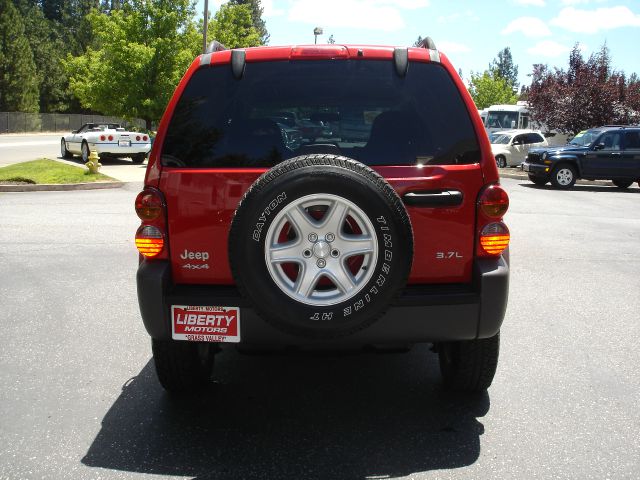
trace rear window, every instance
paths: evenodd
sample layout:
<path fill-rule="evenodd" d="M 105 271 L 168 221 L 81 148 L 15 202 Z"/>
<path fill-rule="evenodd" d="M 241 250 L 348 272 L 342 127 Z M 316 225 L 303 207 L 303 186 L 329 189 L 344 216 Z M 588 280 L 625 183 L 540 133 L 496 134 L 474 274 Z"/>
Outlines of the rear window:
<path fill-rule="evenodd" d="M 308 153 L 335 153 L 350 157 L 369 165 L 464 164 L 479 163 L 481 151 L 466 107 L 454 83 L 444 68 L 437 64 L 412 63 L 405 78 L 398 77 L 391 61 L 310 61 L 247 63 L 244 77 L 240 81 L 233 78 L 229 64 L 202 68 L 192 76 L 177 105 L 167 131 L 161 156 L 163 165 L 177 167 L 214 168 L 221 167 L 270 167 L 286 159 Z"/>

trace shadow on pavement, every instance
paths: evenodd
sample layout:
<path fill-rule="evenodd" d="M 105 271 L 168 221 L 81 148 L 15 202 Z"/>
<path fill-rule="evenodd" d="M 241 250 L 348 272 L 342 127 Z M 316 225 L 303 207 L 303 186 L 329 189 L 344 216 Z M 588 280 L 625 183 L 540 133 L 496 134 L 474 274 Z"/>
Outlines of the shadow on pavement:
<path fill-rule="evenodd" d="M 215 381 L 205 392 L 193 397 L 174 399 L 165 394 L 156 380 L 153 362 L 149 361 L 139 374 L 125 384 L 120 395 L 102 421 L 102 427 L 82 461 L 87 466 L 126 471 L 220 479 L 257 478 L 299 479 L 304 478 L 363 478 L 371 476 L 404 476 L 428 470 L 463 467 L 476 462 L 480 452 L 480 439 L 485 427 L 476 419 L 488 413 L 490 403 L 488 394 L 464 398 L 444 392 L 440 386 L 437 359 L 424 345 L 404 354 L 400 354 L 248 356 L 227 349 L 216 357 Z"/>
<path fill-rule="evenodd" d="M 126 157 L 122 158 L 104 156 L 106 157 L 100 157 L 100 162 L 104 165 L 128 165 L 146 169 L 147 164 L 147 160 L 143 163 L 133 163 L 131 159 Z M 69 161 L 75 163 L 76 163 L 80 166 L 84 166 L 85 162 L 83 162 L 81 157 L 75 155 L 71 158 L 64 158 L 59 155 L 57 158 L 63 160 Z"/>
<path fill-rule="evenodd" d="M 626 189 L 621 189 L 615 186 L 599 185 L 582 185 L 576 184 L 568 190 L 571 191 L 584 192 L 623 193 L 634 194 L 640 193 L 640 188 L 633 187 L 633 185 Z M 548 184 L 543 186 L 539 186 L 529 182 L 525 183 L 519 183 L 520 186 L 532 189 L 541 190 L 546 190 L 563 191 Z"/>

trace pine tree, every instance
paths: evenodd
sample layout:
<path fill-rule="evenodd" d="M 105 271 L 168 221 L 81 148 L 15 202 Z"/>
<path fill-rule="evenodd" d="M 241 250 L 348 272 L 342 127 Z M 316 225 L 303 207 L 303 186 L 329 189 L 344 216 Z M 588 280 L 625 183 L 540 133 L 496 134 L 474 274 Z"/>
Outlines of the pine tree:
<path fill-rule="evenodd" d="M 32 51 L 36 68 L 37 81 L 39 86 L 39 112 L 48 112 L 63 111 L 67 109 L 70 102 L 67 77 L 63 67 L 63 61 L 70 49 L 63 39 L 62 29 L 59 22 L 46 19 L 40 7 L 23 1 L 21 5 L 22 14 L 25 26 L 25 33 Z"/>
<path fill-rule="evenodd" d="M 0 0 L 0 111 L 38 112 L 38 85 L 35 65 L 32 52 L 24 32 L 24 24 L 21 16 L 11 0 Z"/>
<path fill-rule="evenodd" d="M 499 76 L 505 79 L 510 86 L 516 91 L 519 84 L 518 81 L 518 66 L 514 64 L 511 52 L 509 47 L 506 47 L 498 53 L 496 58 L 489 64 L 489 70 L 494 73 L 494 76 Z"/>

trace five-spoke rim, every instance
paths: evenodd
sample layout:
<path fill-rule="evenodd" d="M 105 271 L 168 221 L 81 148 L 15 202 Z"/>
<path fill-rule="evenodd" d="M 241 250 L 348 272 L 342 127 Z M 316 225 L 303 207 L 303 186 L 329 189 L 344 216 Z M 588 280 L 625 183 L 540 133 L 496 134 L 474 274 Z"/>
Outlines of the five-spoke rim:
<path fill-rule="evenodd" d="M 573 174 L 571 170 L 567 168 L 562 168 L 557 172 L 556 176 L 558 183 L 564 186 L 570 184 L 573 178 Z"/>
<path fill-rule="evenodd" d="M 274 219 L 267 232 L 265 243 L 265 261 L 272 279 L 283 292 L 295 300 L 308 305 L 328 306 L 343 302 L 357 294 L 369 281 L 375 269 L 378 253 L 378 244 L 373 225 L 365 213 L 357 205 L 342 197 L 331 194 L 313 194 L 301 198 L 286 206 Z"/>

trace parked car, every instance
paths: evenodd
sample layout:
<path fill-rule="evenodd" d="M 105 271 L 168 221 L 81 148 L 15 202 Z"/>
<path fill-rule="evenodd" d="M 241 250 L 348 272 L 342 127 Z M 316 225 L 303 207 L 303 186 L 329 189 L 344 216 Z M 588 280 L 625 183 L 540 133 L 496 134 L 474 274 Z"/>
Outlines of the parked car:
<path fill-rule="evenodd" d="M 550 181 L 554 187 L 565 189 L 572 187 L 579 178 L 590 180 L 602 179 L 611 180 L 618 188 L 626 189 L 634 182 L 640 182 L 640 126 L 604 126 L 579 132 L 566 146 L 559 147 L 532 149 L 522 165 L 523 170 L 529 174 L 529 180 L 538 185 L 543 185 Z"/>
<path fill-rule="evenodd" d="M 548 146 L 547 141 L 541 132 L 532 130 L 507 130 L 493 133 L 489 135 L 492 151 L 498 167 L 503 168 L 510 166 L 520 166 L 525 159 L 530 148 Z"/>
<path fill-rule="evenodd" d="M 91 150 L 95 150 L 101 157 L 130 157 L 134 163 L 143 163 L 152 146 L 149 135 L 136 132 L 128 131 L 119 124 L 113 123 L 87 123 L 77 130 L 72 132 L 61 139 L 61 158 L 70 158 L 74 155 L 80 155 L 83 162 L 87 162 Z"/>
<path fill-rule="evenodd" d="M 427 39 L 423 48 L 325 45 L 236 49 L 229 52 L 209 52 L 196 58 L 179 84 L 165 112 L 148 163 L 144 187 L 134 202 L 141 224 L 134 237 L 140 256 L 137 276 L 137 293 L 143 322 L 152 340 L 153 357 L 160 384 L 171 393 L 195 389 L 208 383 L 216 351 L 237 346 L 257 350 L 398 348 L 430 342 L 438 354 L 445 387 L 468 392 L 486 390 L 493 380 L 498 361 L 501 326 L 507 304 L 509 272 L 509 231 L 503 220 L 509 202 L 474 103 L 448 59 Z M 332 112 L 341 120 L 346 107 L 350 117 L 372 120 L 362 146 L 340 138 L 291 150 L 273 117 Z"/>

